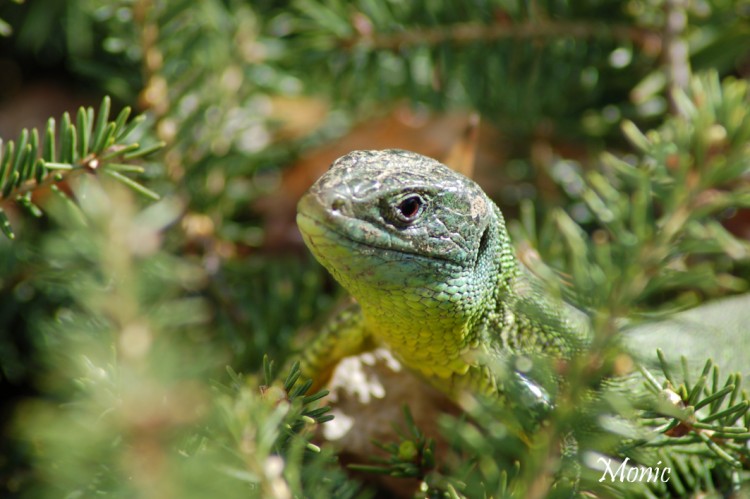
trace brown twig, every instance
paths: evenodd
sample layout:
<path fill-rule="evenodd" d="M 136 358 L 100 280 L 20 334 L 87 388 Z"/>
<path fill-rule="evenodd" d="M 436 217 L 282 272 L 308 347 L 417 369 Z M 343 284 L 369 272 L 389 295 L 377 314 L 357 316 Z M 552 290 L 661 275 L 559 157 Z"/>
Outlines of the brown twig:
<path fill-rule="evenodd" d="M 488 24 L 476 22 L 458 23 L 445 27 L 424 28 L 389 34 L 373 33 L 368 30 L 358 30 L 359 35 L 342 41 L 342 46 L 351 48 L 363 45 L 374 49 L 395 50 L 414 45 L 434 45 L 446 42 L 458 44 L 493 41 L 504 39 L 530 39 L 563 37 L 588 38 L 605 38 L 641 42 L 658 34 L 650 30 L 638 27 L 588 22 L 542 21 L 514 24 L 502 23 Z"/>
<path fill-rule="evenodd" d="M 18 203 L 19 198 L 30 192 L 32 193 L 40 191 L 42 189 L 63 183 L 85 172 L 91 171 L 83 167 L 76 167 L 62 173 L 62 179 L 56 175 L 50 174 L 39 183 L 34 179 L 30 179 L 12 190 L 6 197 L 0 196 L 0 209 L 4 210 Z"/>
<path fill-rule="evenodd" d="M 667 0 L 665 6 L 666 17 L 663 38 L 663 62 L 668 84 L 668 94 L 672 113 L 676 114 L 678 109 L 674 102 L 672 94 L 674 90 L 687 88 L 691 72 L 690 67 L 688 46 L 684 36 L 687 26 L 686 2 L 682 0 Z"/>

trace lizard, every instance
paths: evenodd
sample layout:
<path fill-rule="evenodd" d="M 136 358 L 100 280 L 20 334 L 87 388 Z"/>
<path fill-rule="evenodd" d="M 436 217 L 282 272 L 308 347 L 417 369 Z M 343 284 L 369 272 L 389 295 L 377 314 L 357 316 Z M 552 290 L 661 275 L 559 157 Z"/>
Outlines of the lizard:
<path fill-rule="evenodd" d="M 549 398 L 544 388 L 517 371 L 505 376 L 497 363 L 522 355 L 568 358 L 588 342 L 588 327 L 568 306 L 545 295 L 528 271 L 516 258 L 501 210 L 474 181 L 423 155 L 401 149 L 353 151 L 337 160 L 298 202 L 297 225 L 311 253 L 356 300 L 342 311 L 302 353 L 301 371 L 321 385 L 341 358 L 384 344 L 402 364 L 455 400 L 464 389 L 503 398 L 510 382 L 528 396 L 529 403 L 549 407 Z"/>
<path fill-rule="evenodd" d="M 384 345 L 403 365 L 464 409 L 463 392 L 485 395 L 516 413 L 520 440 L 531 446 L 528 436 L 537 432 L 555 405 L 555 390 L 564 382 L 564 361 L 587 350 L 592 340 L 592 327 L 585 313 L 550 295 L 516 255 L 501 211 L 478 184 L 433 159 L 408 151 L 393 150 L 355 151 L 339 158 L 299 201 L 297 222 L 304 241 L 314 256 L 354 298 L 303 350 L 299 365 L 304 375 L 315 380 L 314 389 L 321 388 L 340 359 Z M 744 337 L 750 314 L 750 295 L 739 295 L 680 312 L 668 319 L 644 325 L 621 324 L 624 351 L 640 366 L 658 367 L 656 348 L 662 348 L 671 366 L 683 364 L 678 354 L 685 353 L 692 373 L 699 373 L 703 363 L 694 360 L 714 357 L 729 371 L 747 370 L 747 345 L 734 339 Z M 565 435 L 558 450 L 573 490 L 580 486 L 579 441 L 588 441 L 601 430 L 597 425 L 585 424 Z M 635 372 L 616 374 L 583 395 L 592 401 L 626 397 L 634 402 L 643 391 L 641 377 Z M 374 427 L 385 426 L 379 412 L 363 410 L 356 423 L 357 432 L 372 436 Z M 646 467 L 660 458 L 646 447 L 632 455 Z M 353 439 L 345 448 L 359 456 L 374 451 Z M 552 373 L 535 370 L 537 356 L 552 360 Z M 631 434 L 648 437 L 631 420 L 617 419 Z M 610 449 L 617 456 L 629 455 L 626 447 Z M 418 388 L 408 402 L 427 394 Z M 682 404 L 669 397 L 669 404 Z"/>

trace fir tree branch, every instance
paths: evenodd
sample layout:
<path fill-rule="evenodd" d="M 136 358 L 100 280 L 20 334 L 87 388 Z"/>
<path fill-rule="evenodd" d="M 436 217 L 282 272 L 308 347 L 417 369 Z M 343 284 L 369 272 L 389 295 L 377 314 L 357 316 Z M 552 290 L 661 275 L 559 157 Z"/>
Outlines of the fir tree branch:
<path fill-rule="evenodd" d="M 372 459 L 379 464 L 370 465 L 364 464 L 352 464 L 347 467 L 352 470 L 387 475 L 402 478 L 414 478 L 424 481 L 430 473 L 434 472 L 436 467 L 435 458 L 435 440 L 426 436 L 416 425 L 408 406 L 403 407 L 405 425 L 409 434 L 405 434 L 398 427 L 394 428 L 401 438 L 398 443 L 374 443 L 386 453 L 388 457 L 376 457 Z"/>
<path fill-rule="evenodd" d="M 129 121 L 130 107 L 125 107 L 114 121 L 110 120 L 111 100 L 105 96 L 97 113 L 91 108 L 79 108 L 74 125 L 69 114 L 64 113 L 59 130 L 53 117 L 48 120 L 44 136 L 40 141 L 38 129 L 23 130 L 16 141 L 0 142 L 0 228 L 10 239 L 15 238 L 4 210 L 12 204 L 19 204 L 38 216 L 42 213 L 34 202 L 32 195 L 44 188 L 58 185 L 85 173 L 97 174 L 103 172 L 152 199 L 159 199 L 158 195 L 120 172 L 142 172 L 141 168 L 126 162 L 143 157 L 160 149 L 165 144 L 157 143 L 146 146 L 126 140 L 130 133 L 144 120 L 141 116 Z M 59 143 L 59 154 L 56 148 Z"/>
<path fill-rule="evenodd" d="M 680 385 L 673 385 L 675 380 L 664 382 L 668 386 L 661 392 L 666 403 L 654 409 L 657 418 L 651 418 L 652 411 L 648 411 L 642 421 L 661 435 L 653 439 L 634 442 L 631 447 L 654 448 L 664 449 L 660 456 L 665 457 L 668 449 L 670 459 L 678 460 L 682 456 L 701 455 L 704 459 L 702 466 L 697 466 L 698 478 L 709 475 L 704 471 L 712 467 L 727 476 L 748 467 L 750 460 L 750 450 L 747 445 L 750 440 L 750 429 L 745 425 L 750 412 L 750 401 L 744 393 L 738 402 L 736 396 L 741 378 L 739 374 L 728 375 L 723 387 L 718 384 L 718 367 L 709 359 L 704 366 L 703 373 L 694 384 L 690 385 L 685 371 Z M 655 379 L 648 371 L 642 368 L 647 379 Z M 682 473 L 687 479 L 696 480 L 689 474 Z M 714 383 L 707 384 L 711 372 Z M 658 417 L 665 418 L 667 424 L 662 424 Z M 662 361 L 662 371 L 666 371 L 666 363 Z M 690 487 L 698 490 L 695 483 Z"/>
<path fill-rule="evenodd" d="M 585 39 L 599 38 L 642 43 L 647 39 L 659 36 L 654 31 L 634 26 L 622 25 L 609 25 L 602 23 L 578 21 L 529 21 L 516 24 L 471 22 L 450 24 L 446 26 L 426 28 L 411 28 L 406 31 L 391 33 L 374 32 L 373 27 L 362 14 L 358 21 L 353 24 L 356 35 L 341 39 L 339 43 L 341 47 L 350 49 L 361 46 L 377 50 L 397 50 L 416 45 L 436 45 L 447 42 L 458 45 L 465 45 L 477 42 L 489 42 L 507 39 L 540 39 L 566 37 L 572 37 Z"/>

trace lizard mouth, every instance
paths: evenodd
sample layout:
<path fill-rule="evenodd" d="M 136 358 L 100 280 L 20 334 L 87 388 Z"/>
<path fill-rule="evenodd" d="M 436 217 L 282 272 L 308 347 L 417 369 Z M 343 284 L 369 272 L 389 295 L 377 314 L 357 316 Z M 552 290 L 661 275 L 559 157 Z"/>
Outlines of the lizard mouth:
<path fill-rule="evenodd" d="M 296 220 L 299 229 L 306 241 L 318 241 L 334 239 L 343 239 L 355 244 L 365 244 L 356 240 L 344 232 L 338 225 L 341 225 L 342 220 L 335 220 L 335 218 L 345 218 L 342 216 L 336 216 L 327 211 L 323 205 L 313 196 L 306 194 L 299 201 Z"/>
<path fill-rule="evenodd" d="M 314 196 L 307 194 L 300 199 L 296 221 L 306 243 L 316 255 L 332 261 L 335 265 L 337 256 L 344 256 L 345 251 L 351 252 L 368 253 L 375 251 L 382 255 L 392 254 L 397 260 L 414 259 L 434 262 L 437 259 L 445 264 L 456 265 L 454 261 L 442 255 L 420 253 L 409 247 L 394 247 L 394 237 L 371 223 L 340 213 L 332 213 Z M 331 255 L 324 254 L 323 247 L 336 248 Z M 388 244 L 377 241 L 387 235 Z M 358 222 L 355 224 L 347 224 L 347 222 Z"/>
<path fill-rule="evenodd" d="M 340 249 L 347 248 L 354 251 L 358 248 L 368 248 L 374 250 L 386 252 L 391 252 L 418 258 L 426 258 L 426 257 L 410 252 L 395 249 L 391 247 L 385 247 L 361 240 L 355 238 L 341 230 L 336 224 L 323 218 L 306 213 L 299 212 L 296 219 L 298 227 L 306 243 L 317 254 L 321 253 L 322 246 L 335 246 Z"/>

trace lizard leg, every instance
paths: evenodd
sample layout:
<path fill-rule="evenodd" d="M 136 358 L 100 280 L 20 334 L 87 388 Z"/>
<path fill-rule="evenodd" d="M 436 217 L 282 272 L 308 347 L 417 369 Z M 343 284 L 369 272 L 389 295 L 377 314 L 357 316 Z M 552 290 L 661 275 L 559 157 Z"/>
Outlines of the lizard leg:
<path fill-rule="evenodd" d="M 339 361 L 345 357 L 358 354 L 374 347 L 374 342 L 364 326 L 362 314 L 358 304 L 352 303 L 334 316 L 309 344 L 304 347 L 300 357 L 300 367 L 303 375 L 312 379 L 313 383 L 311 391 L 316 391 L 325 386 Z"/>

